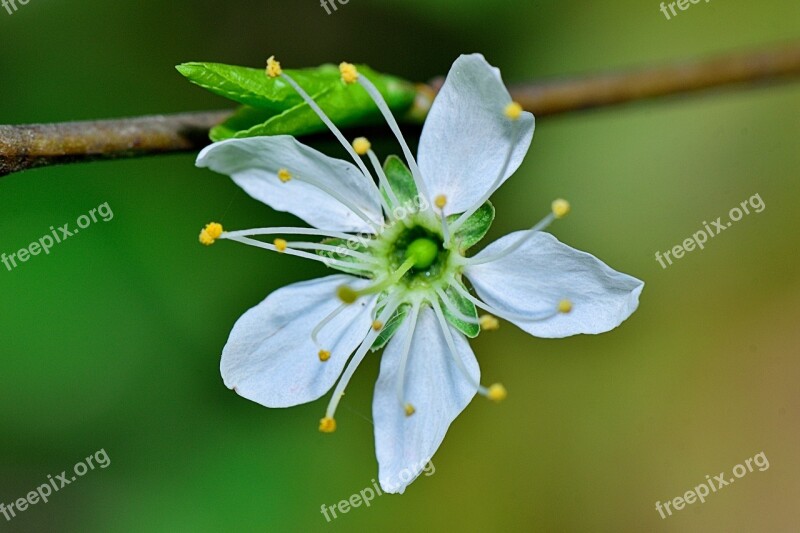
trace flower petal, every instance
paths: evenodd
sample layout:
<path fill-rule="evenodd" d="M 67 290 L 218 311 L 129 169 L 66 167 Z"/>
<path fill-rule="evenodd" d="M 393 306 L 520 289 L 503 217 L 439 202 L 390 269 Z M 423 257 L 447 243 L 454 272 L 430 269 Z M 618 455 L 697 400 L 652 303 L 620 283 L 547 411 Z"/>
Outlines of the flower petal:
<path fill-rule="evenodd" d="M 572 312 L 541 321 L 509 320 L 525 331 L 537 337 L 558 338 L 583 333 L 596 334 L 611 330 L 628 318 L 637 309 L 639 296 L 644 286 L 642 281 L 614 270 L 590 254 L 572 248 L 560 242 L 549 233 L 537 232 L 517 250 L 498 260 L 469 267 L 464 271 L 479 296 L 488 304 L 500 310 L 515 314 L 535 314 L 550 309 L 555 309 L 561 300 L 568 299 L 573 303 Z M 499 239 L 477 254 L 476 258 L 486 257 L 500 252 L 518 240 L 526 232 L 515 232 Z"/>
<path fill-rule="evenodd" d="M 527 153 L 534 132 L 534 116 L 526 111 L 515 122 L 504 115 L 505 108 L 512 100 L 502 81 L 499 70 L 488 64 L 481 54 L 461 55 L 453 64 L 442 88 L 435 99 L 423 128 L 418 153 L 418 165 L 432 199 L 443 193 L 447 198 L 446 214 L 464 212 L 474 205 L 492 188 L 497 188 L 502 182 L 493 187 L 502 169 L 508 154 L 512 153 L 503 181 L 515 172 Z"/>
<path fill-rule="evenodd" d="M 230 139 L 212 144 L 200 152 L 195 165 L 228 175 L 251 196 L 277 210 L 291 213 L 315 227 L 329 230 L 374 233 L 374 229 L 358 216 L 343 200 L 359 209 L 370 220 L 377 223 L 383 219 L 377 187 L 368 186 L 366 177 L 353 165 L 345 161 L 329 157 L 296 141 L 292 136 L 277 136 Z M 283 183 L 278 177 L 278 172 L 283 168 L 296 178 Z M 304 181 L 303 177 L 321 184 L 327 191 Z"/>
<path fill-rule="evenodd" d="M 397 393 L 398 378 L 405 340 L 413 328 L 412 320 L 406 319 L 383 353 L 379 378 L 376 384 L 373 406 L 376 452 L 379 465 L 379 480 L 384 491 L 391 493 L 402 493 L 408 484 L 420 474 L 441 443 L 450 424 L 469 403 L 477 390 L 459 370 L 452 356 L 433 310 L 426 306 L 420 312 L 413 334 L 405 372 L 404 401 L 413 405 L 417 411 L 411 416 L 406 415 Z M 477 361 L 465 337 L 449 326 L 459 356 L 475 382 L 480 380 L 480 372 Z"/>
<path fill-rule="evenodd" d="M 345 283 L 357 289 L 369 281 L 345 275 L 335 275 L 293 284 L 279 289 L 244 314 L 236 323 L 224 348 L 220 368 L 225 384 L 242 396 L 267 407 L 288 407 L 312 401 L 322 396 L 332 387 L 352 353 L 364 339 L 371 327 L 371 312 L 375 304 L 375 298 L 363 298 L 345 308 L 320 331 L 319 341 L 331 354 L 330 359 L 323 363 L 318 357 L 319 350 L 311 340 L 311 332 L 321 321 L 341 305 L 336 296 L 336 289 Z"/>

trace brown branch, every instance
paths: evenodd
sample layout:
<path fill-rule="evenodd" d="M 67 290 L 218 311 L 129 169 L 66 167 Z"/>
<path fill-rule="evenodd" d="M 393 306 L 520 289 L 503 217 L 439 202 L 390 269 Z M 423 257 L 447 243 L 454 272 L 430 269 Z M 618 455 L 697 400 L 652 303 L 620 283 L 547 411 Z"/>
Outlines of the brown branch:
<path fill-rule="evenodd" d="M 538 116 L 555 114 L 674 94 L 698 91 L 724 85 L 780 79 L 800 74 L 800 43 L 795 45 L 763 52 L 735 55 L 624 72 L 514 86 L 510 90 L 515 99 L 524 107 Z"/>
<path fill-rule="evenodd" d="M 800 74 L 800 43 L 757 53 L 740 54 L 631 71 L 518 85 L 510 88 L 512 97 L 526 109 L 539 116 L 550 115 L 674 94 L 691 92 L 731 84 L 781 79 Z M 229 116 L 232 111 L 213 111 L 70 123 L 0 126 L 0 176 L 36 167 L 101 159 L 112 159 L 199 150 L 208 143 L 208 130 Z M 442 80 L 432 83 L 436 89 Z"/>
<path fill-rule="evenodd" d="M 0 176 L 35 167 L 103 159 L 128 158 L 132 157 L 197 150 L 209 143 L 207 130 L 229 116 L 232 111 L 213 111 L 209 112 L 194 112 L 170 115 L 158 115 L 124 119 L 11 126 L 0 126 Z"/>

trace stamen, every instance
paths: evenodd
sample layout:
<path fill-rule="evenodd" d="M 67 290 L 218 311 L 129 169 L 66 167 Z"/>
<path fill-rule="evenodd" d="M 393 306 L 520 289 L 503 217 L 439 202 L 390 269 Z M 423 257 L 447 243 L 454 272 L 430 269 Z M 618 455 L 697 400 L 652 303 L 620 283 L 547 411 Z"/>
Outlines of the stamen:
<path fill-rule="evenodd" d="M 356 237 L 348 233 L 325 231 L 314 228 L 278 227 L 269 227 L 267 228 L 258 228 L 225 232 L 226 237 L 231 238 L 231 237 L 278 234 L 297 235 L 307 235 L 341 239 L 344 240 L 354 239 Z M 363 244 L 368 245 L 372 244 L 372 241 L 364 241 Z"/>
<path fill-rule="evenodd" d="M 425 199 L 429 199 L 430 196 L 422 179 L 417 163 L 408 146 L 396 121 L 383 97 L 371 81 L 364 76 L 360 76 L 357 81 L 367 92 L 373 100 L 383 115 L 398 141 L 403 151 L 414 179 L 418 191 Z"/>
<path fill-rule="evenodd" d="M 495 383 L 488 388 L 488 392 L 487 397 L 491 400 L 499 403 L 507 397 L 507 391 L 503 385 L 499 383 Z"/>
<path fill-rule="evenodd" d="M 287 248 L 287 241 L 283 239 L 279 238 L 275 238 L 273 242 L 275 249 L 280 253 L 284 253 Z"/>
<path fill-rule="evenodd" d="M 469 209 L 463 213 L 451 226 L 451 230 L 455 232 L 482 206 L 501 185 L 504 182 L 505 176 L 518 143 L 522 130 L 518 125 L 514 130 L 513 137 L 500 172 L 495 180 L 480 199 Z"/>
<path fill-rule="evenodd" d="M 412 307 L 410 314 L 408 318 L 409 330 L 403 342 L 400 361 L 398 367 L 398 371 L 396 385 L 396 392 L 399 404 L 403 407 L 407 416 L 411 416 L 415 411 L 413 405 L 405 403 L 405 376 L 408 358 L 410 351 L 410 346 L 418 323 L 419 309 L 419 304 L 415 303 Z"/>
<path fill-rule="evenodd" d="M 281 182 L 285 183 L 291 180 L 292 176 L 288 169 L 284 168 L 280 168 L 277 174 Z"/>
<path fill-rule="evenodd" d="M 495 331 L 500 328 L 500 324 L 499 320 L 495 317 L 489 314 L 484 314 L 479 317 L 479 321 L 482 331 Z"/>
<path fill-rule="evenodd" d="M 458 319 L 464 322 L 474 324 L 480 324 L 481 322 L 477 319 L 464 314 L 464 313 L 459 310 L 449 297 L 445 291 L 437 287 L 435 290 L 449 312 Z"/>
<path fill-rule="evenodd" d="M 334 414 L 345 389 L 360 363 L 366 355 L 380 332 L 370 329 L 364 340 L 349 362 L 337 384 L 327 408 L 324 420 L 334 421 Z M 389 320 L 399 306 L 399 298 L 393 298 L 385 307 L 378 319 L 384 323 Z M 326 424 L 330 427 L 330 421 Z M 321 425 L 319 430 L 323 430 Z M 333 425 L 335 429 L 335 421 Z"/>
<path fill-rule="evenodd" d="M 478 307 L 492 314 L 510 321 L 514 320 L 525 321 L 543 321 L 558 315 L 561 312 L 556 305 L 552 309 L 541 311 L 536 314 L 519 314 L 502 311 L 495 308 L 483 302 L 469 293 L 466 289 L 457 284 L 451 285 L 464 297 L 469 300 Z"/>
<path fill-rule="evenodd" d="M 274 55 L 269 57 L 267 61 L 266 71 L 266 75 L 271 78 L 274 78 L 281 75 L 282 71 L 280 63 L 276 60 Z"/>
<path fill-rule="evenodd" d="M 510 119 L 515 121 L 519 119 L 522 113 L 523 109 L 519 103 L 515 102 L 510 102 L 504 109 L 504 113 L 506 117 Z"/>
<path fill-rule="evenodd" d="M 492 262 L 503 258 L 509 255 L 518 249 L 538 232 L 544 229 L 557 218 L 561 218 L 569 212 L 569 204 L 564 200 L 556 200 L 553 203 L 551 212 L 538 223 L 529 230 L 526 230 L 522 236 L 514 243 L 504 250 L 495 254 L 480 258 L 474 257 L 461 260 L 464 263 L 471 266 Z"/>
<path fill-rule="evenodd" d="M 306 177 L 292 176 L 292 177 L 316 187 L 330 196 L 337 200 L 352 211 L 356 215 L 360 218 L 367 224 L 372 227 L 377 234 L 380 230 L 380 226 L 376 222 L 371 220 L 361 209 L 337 191 L 312 178 Z M 371 185 L 375 186 L 374 181 Z"/>
<path fill-rule="evenodd" d="M 326 325 L 327 325 L 335 318 L 346 308 L 346 304 L 342 304 L 330 313 L 315 326 L 311 333 L 311 338 L 313 342 L 319 350 L 319 357 L 321 361 L 325 361 L 329 359 L 330 355 L 329 351 L 322 348 L 318 339 L 318 335 Z"/>
<path fill-rule="evenodd" d="M 567 299 L 566 299 L 559 301 L 558 307 L 558 311 L 565 314 L 569 313 L 572 311 L 573 305 L 571 301 Z"/>
<path fill-rule="evenodd" d="M 389 197 L 389 199 L 394 206 L 400 206 L 400 203 L 392 188 L 384 171 L 375 153 L 370 148 L 367 153 L 381 184 Z M 390 219 L 394 218 L 393 212 L 387 213 Z"/>
<path fill-rule="evenodd" d="M 478 393 L 484 396 L 488 396 L 489 390 L 476 382 L 465 366 L 455 347 L 454 341 L 450 330 L 438 301 L 434 299 L 429 299 L 435 313 L 439 322 L 440 328 L 443 333 L 451 355 L 459 370 L 472 386 L 476 388 Z"/>
<path fill-rule="evenodd" d="M 366 137 L 359 137 L 353 140 L 352 146 L 358 156 L 362 156 L 366 155 L 371 148 L 371 144 Z"/>
<path fill-rule="evenodd" d="M 356 82 L 359 78 L 359 74 L 356 66 L 350 63 L 345 62 L 341 62 L 339 66 L 342 81 L 347 84 L 351 84 Z"/>
<path fill-rule="evenodd" d="M 344 304 L 349 305 L 353 303 L 358 299 L 359 295 L 357 291 L 346 285 L 343 285 L 337 288 L 337 296 Z"/>
<path fill-rule="evenodd" d="M 379 331 L 383 329 L 384 325 L 380 320 L 374 320 L 372 324 L 372 329 L 376 331 Z"/>
<path fill-rule="evenodd" d="M 447 218 L 444 212 L 444 208 L 447 203 L 447 198 L 445 194 L 441 194 L 435 197 L 434 203 L 439 210 L 440 214 L 442 228 L 443 234 L 443 244 L 445 248 L 449 248 L 450 236 L 450 230 L 448 226 Z"/>
<path fill-rule="evenodd" d="M 337 289 L 337 295 L 344 303 L 351 304 L 360 297 L 365 295 L 378 293 L 390 286 L 397 284 L 408 271 L 413 268 L 416 261 L 416 257 L 409 257 L 396 271 L 360 290 L 355 290 L 345 284 Z"/>
<path fill-rule="evenodd" d="M 551 205 L 552 212 L 557 219 L 563 218 L 565 216 L 570 212 L 570 206 L 569 202 L 563 199 L 557 199 L 552 202 L 552 207 Z"/>
<path fill-rule="evenodd" d="M 319 431 L 325 433 L 332 433 L 336 431 L 336 420 L 330 417 L 325 417 L 320 420 Z"/>
<path fill-rule="evenodd" d="M 223 232 L 223 228 L 221 224 L 213 222 L 211 222 L 204 227 L 201 231 L 199 235 L 199 242 L 207 246 L 211 245 L 221 236 Z"/>
<path fill-rule="evenodd" d="M 369 152 L 371 152 L 371 144 L 367 138 L 363 137 L 358 137 L 353 141 L 352 146 L 358 156 L 363 156 Z M 379 188 L 379 200 L 388 219 L 391 218 L 392 214 L 391 209 Z M 372 180 L 372 176 L 370 174 L 370 180 Z"/>
<path fill-rule="evenodd" d="M 289 248 L 331 252 L 343 256 L 353 257 L 359 259 L 365 263 L 374 263 L 375 265 L 382 264 L 380 260 L 368 254 L 349 249 L 341 246 L 335 246 L 322 243 L 316 243 L 304 241 L 295 241 L 289 242 L 283 241 Z"/>
<path fill-rule="evenodd" d="M 368 274 L 374 270 L 374 265 L 363 264 L 356 262 L 348 262 L 321 256 L 289 248 L 287 248 L 282 253 L 325 263 L 327 265 L 336 265 L 344 268 L 361 270 Z M 275 245 L 246 237 L 232 236 L 224 232 L 219 238 L 222 239 L 230 240 L 272 251 L 279 251 Z"/>
<path fill-rule="evenodd" d="M 376 187 L 375 183 L 372 177 L 363 162 L 339 129 L 312 98 L 308 94 L 292 77 L 285 73 L 280 73 L 281 77 L 294 88 L 294 89 L 316 114 L 335 136 L 350 155 L 361 171 L 365 178 L 370 182 L 371 186 Z"/>

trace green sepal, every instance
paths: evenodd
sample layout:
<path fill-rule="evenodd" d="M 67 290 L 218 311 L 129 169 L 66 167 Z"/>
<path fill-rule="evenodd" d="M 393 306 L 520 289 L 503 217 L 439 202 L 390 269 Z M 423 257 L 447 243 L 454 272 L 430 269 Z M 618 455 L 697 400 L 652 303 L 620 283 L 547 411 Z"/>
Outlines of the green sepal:
<path fill-rule="evenodd" d="M 459 247 L 463 252 L 480 242 L 488 232 L 495 217 L 495 209 L 491 203 L 487 201 L 470 216 L 458 229 L 454 234 L 454 240 L 459 243 Z M 450 225 L 459 218 L 460 214 L 454 214 L 447 217 Z"/>
<path fill-rule="evenodd" d="M 386 323 L 373 343 L 370 350 L 374 352 L 384 347 L 394 335 L 407 316 L 411 308 L 410 304 L 403 304 L 398 308 Z M 378 302 L 378 307 L 376 311 L 376 317 L 381 313 L 385 304 L 385 295 L 380 295 Z"/>
<path fill-rule="evenodd" d="M 400 205 L 396 206 L 391 200 L 387 192 L 381 186 L 381 191 L 387 201 L 392 208 L 403 206 L 403 207 L 414 208 L 419 204 L 417 187 L 410 169 L 406 165 L 397 155 L 390 155 L 384 162 L 383 169 L 387 179 Z"/>
<path fill-rule="evenodd" d="M 464 297 L 451 285 L 444 291 L 450 302 L 463 314 L 474 319 L 478 320 L 478 312 L 476 306 L 469 300 Z M 442 303 L 441 306 L 444 316 L 449 323 L 469 338 L 476 338 L 480 332 L 480 327 L 478 324 L 465 322 L 451 314 L 447 306 Z M 456 282 L 465 290 L 466 290 L 461 282 L 457 280 Z"/>
<path fill-rule="evenodd" d="M 301 96 L 283 78 L 268 78 L 264 70 L 216 63 L 191 62 L 178 65 L 176 69 L 190 81 L 216 94 L 238 102 L 246 106 L 212 131 L 211 137 L 214 142 L 228 138 L 284 134 L 297 136 L 326 130 L 326 126 L 303 100 Z M 339 69 L 336 65 L 327 64 L 319 67 L 286 71 L 317 103 L 337 126 L 380 124 L 383 119 L 376 105 L 360 85 L 347 85 L 341 81 Z M 378 73 L 366 66 L 358 65 L 359 73 L 372 81 L 395 114 L 404 114 L 410 109 L 416 96 L 415 84 L 396 77 Z"/>

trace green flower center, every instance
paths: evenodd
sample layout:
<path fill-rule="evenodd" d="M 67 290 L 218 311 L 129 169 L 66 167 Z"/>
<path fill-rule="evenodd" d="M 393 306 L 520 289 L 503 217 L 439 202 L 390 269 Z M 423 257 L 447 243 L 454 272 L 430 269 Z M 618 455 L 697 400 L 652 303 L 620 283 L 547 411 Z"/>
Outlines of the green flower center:
<path fill-rule="evenodd" d="M 395 271 L 408 261 L 412 261 L 412 266 L 402 278 L 401 283 L 409 288 L 423 288 L 447 275 L 449 259 L 451 252 L 444 247 L 442 236 L 436 232 L 420 224 L 409 227 L 399 226 L 396 231 L 388 235 L 386 254 L 390 270 Z"/>
<path fill-rule="evenodd" d="M 411 242 L 405 250 L 405 259 L 414 258 L 413 269 L 418 271 L 427 269 L 432 265 L 439 255 L 439 244 L 430 238 L 424 237 L 420 237 Z"/>

